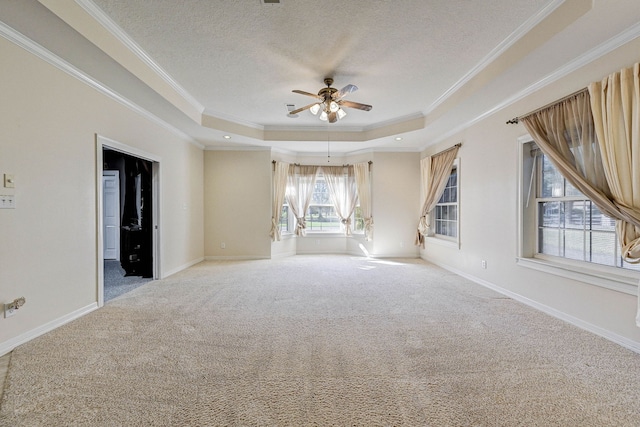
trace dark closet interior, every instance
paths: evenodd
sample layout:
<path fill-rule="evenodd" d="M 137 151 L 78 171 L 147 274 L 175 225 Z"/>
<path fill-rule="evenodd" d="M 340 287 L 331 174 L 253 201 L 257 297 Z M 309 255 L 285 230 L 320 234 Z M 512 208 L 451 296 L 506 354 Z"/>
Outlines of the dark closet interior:
<path fill-rule="evenodd" d="M 120 239 L 120 261 L 126 276 L 132 276 L 153 277 L 153 260 L 152 243 L 153 235 L 152 212 L 152 162 L 120 152 L 104 148 L 103 153 L 103 170 L 118 170 L 120 177 L 120 212 L 121 216 Z"/>

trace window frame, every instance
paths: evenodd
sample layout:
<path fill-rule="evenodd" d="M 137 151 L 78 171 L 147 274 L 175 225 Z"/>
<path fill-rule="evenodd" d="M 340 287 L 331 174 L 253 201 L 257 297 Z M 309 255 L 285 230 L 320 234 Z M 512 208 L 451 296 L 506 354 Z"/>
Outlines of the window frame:
<path fill-rule="evenodd" d="M 456 158 L 453 163 L 452 168 L 452 173 L 455 168 L 457 174 L 456 197 L 457 202 L 455 204 L 451 203 L 446 204 L 450 206 L 454 205 L 457 207 L 456 228 L 456 237 L 453 237 L 446 235 L 436 233 L 436 219 L 435 215 L 436 207 L 429 213 L 431 220 L 431 224 L 426 238 L 429 242 L 460 249 L 460 239 L 461 229 L 460 225 L 461 211 L 461 202 L 460 198 L 461 178 L 460 159 Z M 452 174 L 450 173 L 447 181 Z M 438 203 L 436 206 L 443 205 Z"/>
<path fill-rule="evenodd" d="M 364 236 L 364 227 L 358 228 L 357 222 L 359 218 L 357 215 L 360 204 L 359 199 L 356 204 L 356 208 L 351 216 L 351 224 L 352 236 L 346 236 L 341 225 L 339 230 L 331 230 L 327 231 L 306 229 L 306 235 L 312 235 L 315 237 L 321 236 L 332 237 L 360 237 Z M 295 231 L 295 222 L 296 220 L 285 198 L 282 209 L 286 206 L 288 214 L 287 216 L 288 222 L 287 224 L 288 230 L 282 230 L 281 233 L 284 236 L 295 236 L 294 229 Z M 316 173 L 316 183 L 318 179 L 324 179 L 323 172 L 319 169 Z M 305 214 L 305 218 L 307 218 L 307 222 L 309 222 L 309 211 L 312 206 L 318 206 L 310 203 L 309 208 Z M 320 206 L 331 206 L 335 212 L 335 208 L 331 202 L 327 204 L 321 204 Z M 296 236 L 297 237 L 306 237 L 304 236 Z"/>
<path fill-rule="evenodd" d="M 625 293 L 637 296 L 640 272 L 619 267 L 611 266 L 538 253 L 538 208 L 536 188 L 531 186 L 538 186 L 536 175 L 531 175 L 535 163 L 529 153 L 528 147 L 534 142 L 530 135 L 524 135 L 518 138 L 518 168 L 517 191 L 518 197 L 517 228 L 517 252 L 516 261 L 518 265 L 540 271 Z M 580 200 L 589 199 L 581 196 Z"/>

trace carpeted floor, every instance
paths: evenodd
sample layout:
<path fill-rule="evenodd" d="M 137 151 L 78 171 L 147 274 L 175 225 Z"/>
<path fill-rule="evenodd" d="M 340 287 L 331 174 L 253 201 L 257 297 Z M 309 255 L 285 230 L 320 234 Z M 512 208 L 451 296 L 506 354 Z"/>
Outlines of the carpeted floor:
<path fill-rule="evenodd" d="M 237 262 L 204 262 L 164 280 L 153 281 L 111 301 L 107 306 L 13 350 L 0 413 L 0 425 L 18 426 L 442 426 L 640 426 L 640 355 L 545 315 L 420 260 L 383 261 L 341 256 L 299 256 L 284 259 Z"/>
<path fill-rule="evenodd" d="M 136 288 L 152 280 L 151 278 L 144 278 L 140 276 L 125 276 L 125 271 L 121 266 L 120 261 L 114 260 L 104 260 L 104 301 L 107 302 Z"/>

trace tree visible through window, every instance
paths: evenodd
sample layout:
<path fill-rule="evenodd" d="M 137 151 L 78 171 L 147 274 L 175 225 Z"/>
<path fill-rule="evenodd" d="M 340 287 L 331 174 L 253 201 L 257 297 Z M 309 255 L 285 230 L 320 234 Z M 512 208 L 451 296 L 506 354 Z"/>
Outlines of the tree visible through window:
<path fill-rule="evenodd" d="M 324 178 L 319 176 L 316 180 L 311 202 L 306 217 L 306 221 L 307 231 L 329 231 L 340 232 L 341 221 L 331 202 L 328 186 Z"/>

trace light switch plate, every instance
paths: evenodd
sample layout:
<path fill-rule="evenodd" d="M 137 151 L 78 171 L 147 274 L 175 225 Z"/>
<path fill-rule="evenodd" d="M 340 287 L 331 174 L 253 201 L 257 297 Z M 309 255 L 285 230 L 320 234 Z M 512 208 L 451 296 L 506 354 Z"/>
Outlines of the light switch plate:
<path fill-rule="evenodd" d="M 4 187 L 7 188 L 13 188 L 15 187 L 14 176 L 13 174 L 4 174 Z"/>

